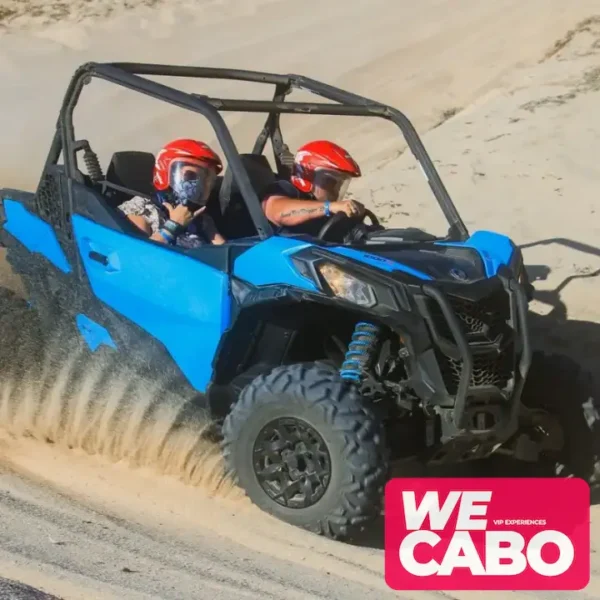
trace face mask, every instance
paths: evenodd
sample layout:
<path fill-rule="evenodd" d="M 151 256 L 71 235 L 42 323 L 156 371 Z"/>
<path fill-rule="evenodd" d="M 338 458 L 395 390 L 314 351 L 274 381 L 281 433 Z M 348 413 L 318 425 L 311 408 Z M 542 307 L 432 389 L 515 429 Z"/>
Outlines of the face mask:
<path fill-rule="evenodd" d="M 201 206 L 204 198 L 204 187 L 200 180 L 192 180 L 188 181 L 182 181 L 172 188 L 178 204 L 182 204 L 190 207 L 190 209 Z"/>
<path fill-rule="evenodd" d="M 175 201 L 179 204 L 190 207 L 191 210 L 196 209 L 205 205 L 216 180 L 216 174 L 214 170 L 208 167 L 189 162 L 177 161 L 172 164 L 171 171 L 171 187 Z"/>

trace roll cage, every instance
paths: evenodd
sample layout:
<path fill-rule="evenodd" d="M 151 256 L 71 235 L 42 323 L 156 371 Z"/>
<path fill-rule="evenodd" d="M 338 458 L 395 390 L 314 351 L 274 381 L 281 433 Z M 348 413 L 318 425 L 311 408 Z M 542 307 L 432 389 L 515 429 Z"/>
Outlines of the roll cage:
<path fill-rule="evenodd" d="M 465 241 L 468 237 L 468 231 L 437 172 L 413 125 L 403 113 L 391 107 L 307 77 L 291 74 L 286 75 L 244 70 L 203 67 L 134 63 L 100 63 L 88 62 L 79 67 L 71 79 L 63 100 L 55 133 L 38 189 L 38 195 L 45 181 L 46 173 L 54 168 L 62 152 L 66 179 L 83 183 L 83 177 L 77 166 L 76 152 L 82 147 L 75 137 L 73 114 L 84 86 L 96 77 L 157 99 L 203 115 L 212 125 L 260 238 L 270 237 L 274 232 L 265 216 L 228 128 L 220 113 L 228 111 L 269 114 L 254 144 L 253 154 L 263 154 L 267 139 L 271 140 L 277 171 L 280 176 L 288 176 L 292 155 L 284 142 L 280 127 L 280 114 L 308 114 L 377 117 L 392 121 L 401 129 L 408 146 L 419 163 L 435 197 L 449 224 L 448 240 Z M 205 95 L 185 92 L 149 79 L 143 76 L 236 80 L 273 85 L 275 89 L 272 100 L 246 100 L 210 97 Z M 295 89 L 305 90 L 331 101 L 326 103 L 294 102 L 284 100 Z M 73 215 L 72 195 L 69 190 L 68 206 L 63 206 L 63 211 Z"/>

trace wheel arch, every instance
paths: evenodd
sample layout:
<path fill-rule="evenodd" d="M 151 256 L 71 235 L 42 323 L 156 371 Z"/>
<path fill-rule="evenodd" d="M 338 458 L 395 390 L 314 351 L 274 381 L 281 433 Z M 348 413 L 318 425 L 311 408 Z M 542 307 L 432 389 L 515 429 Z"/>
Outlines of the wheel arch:
<path fill-rule="evenodd" d="M 268 372 L 279 365 L 319 361 L 340 364 L 357 322 L 366 320 L 390 328 L 383 318 L 356 307 L 327 298 L 323 299 L 286 289 L 277 291 L 262 289 L 262 297 L 240 305 L 231 326 L 222 339 L 213 363 L 213 378 L 208 390 L 211 411 L 218 420 L 225 416 L 243 388 L 255 378 Z"/>

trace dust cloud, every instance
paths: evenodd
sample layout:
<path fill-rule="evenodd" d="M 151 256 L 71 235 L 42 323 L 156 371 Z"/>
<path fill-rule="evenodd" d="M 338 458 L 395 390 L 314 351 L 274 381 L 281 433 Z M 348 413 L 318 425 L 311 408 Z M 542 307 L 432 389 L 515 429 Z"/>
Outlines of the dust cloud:
<path fill-rule="evenodd" d="M 240 493 L 226 473 L 218 444 L 207 438 L 211 425 L 208 415 L 195 404 L 193 398 L 180 396 L 168 388 L 168 381 L 149 382 L 129 368 L 121 366 L 109 355 L 92 355 L 84 345 L 60 333 L 44 334 L 32 309 L 20 298 L 8 290 L 0 289 L 0 330 L 3 334 L 0 346 L 0 427 L 12 435 L 23 436 L 104 457 L 115 462 L 124 461 L 133 467 L 149 467 L 161 474 L 173 476 L 186 484 L 202 488 L 210 495 L 224 498 Z"/>

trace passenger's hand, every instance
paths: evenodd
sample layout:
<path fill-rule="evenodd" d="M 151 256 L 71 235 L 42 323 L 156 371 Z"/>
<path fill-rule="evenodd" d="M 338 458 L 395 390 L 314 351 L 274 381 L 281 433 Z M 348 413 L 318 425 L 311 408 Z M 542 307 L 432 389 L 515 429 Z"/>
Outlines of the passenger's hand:
<path fill-rule="evenodd" d="M 365 214 L 365 209 L 364 205 L 359 202 L 352 200 L 345 200 L 341 201 L 338 201 L 331 203 L 330 210 L 334 214 L 341 212 L 345 213 L 349 217 L 353 218 L 360 217 Z"/>
<path fill-rule="evenodd" d="M 190 210 L 187 206 L 181 205 L 174 206 L 169 203 L 165 202 L 164 206 L 168 209 L 170 221 L 171 220 L 185 228 L 200 214 L 205 211 L 206 207 L 202 207 L 194 211 Z"/>

